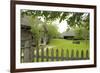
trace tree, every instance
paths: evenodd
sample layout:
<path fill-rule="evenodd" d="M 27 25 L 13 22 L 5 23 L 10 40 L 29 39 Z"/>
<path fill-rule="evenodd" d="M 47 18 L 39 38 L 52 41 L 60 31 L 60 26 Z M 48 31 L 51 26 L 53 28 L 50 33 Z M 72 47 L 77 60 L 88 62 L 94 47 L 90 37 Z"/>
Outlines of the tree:
<path fill-rule="evenodd" d="M 73 38 L 78 39 L 83 39 L 88 40 L 89 38 L 89 31 L 84 27 L 79 27 L 81 28 L 77 27 L 74 29 L 75 31 L 76 36 Z"/>
<path fill-rule="evenodd" d="M 53 22 L 49 21 L 45 23 L 47 24 L 44 25 L 44 28 L 47 28 L 45 30 L 47 31 L 46 34 L 48 38 L 48 44 L 52 38 L 58 38 L 59 34 L 57 26 L 51 23 Z"/>
<path fill-rule="evenodd" d="M 31 30 L 35 43 L 37 48 L 39 48 L 39 44 L 42 42 L 40 41 L 42 37 L 45 38 L 46 36 L 47 40 L 46 40 L 49 44 L 49 42 L 52 38 L 56 38 L 57 37 L 59 33 L 58 34 L 57 26 L 53 24 L 52 25 L 52 21 L 45 21 L 43 22 L 39 16 L 34 16 L 36 17 L 30 16 L 28 16 L 29 22 L 30 27 L 31 25 Z M 27 15 L 26 14 L 26 16 L 27 16 Z"/>
<path fill-rule="evenodd" d="M 70 28 L 72 28 L 76 29 L 78 27 L 82 32 L 83 28 L 81 30 L 81 26 L 82 27 L 86 28 L 84 29 L 88 31 L 85 33 L 89 33 L 89 13 L 85 13 L 71 12 L 64 12 L 50 11 L 45 11 L 31 10 L 22 10 L 21 16 L 22 14 L 22 16 L 26 15 L 30 16 L 30 15 L 34 17 L 40 17 L 38 16 L 42 17 L 45 22 L 57 20 L 55 19 L 59 19 L 59 23 L 63 21 L 63 20 L 67 20 L 66 21 L 68 24 Z M 84 36 L 84 38 L 88 38 L 86 37 Z M 86 35 L 89 36 L 89 35 L 90 34 Z"/>
<path fill-rule="evenodd" d="M 89 15 L 88 13 L 84 13 L 72 12 L 65 12 L 51 11 L 46 11 L 32 10 L 22 10 L 21 13 L 22 16 L 26 15 L 30 15 L 28 16 L 32 15 L 33 17 L 42 16 L 44 20 L 49 21 L 49 20 L 53 21 L 57 19 L 59 19 L 59 22 L 63 22 L 61 21 L 66 20 L 67 23 L 68 21 L 68 25 L 71 27 L 78 25 L 76 26 L 78 26 L 82 25 L 81 21 L 83 21 L 83 16 L 86 14 L 88 14 L 86 18 L 88 19 L 86 20 L 88 23 Z M 87 26 L 88 26 L 88 25 L 87 24 Z"/>
<path fill-rule="evenodd" d="M 40 21 L 38 17 L 34 17 L 34 18 L 31 16 L 29 16 L 29 23 L 30 21 L 29 25 L 31 26 L 31 31 L 33 35 L 34 40 L 37 48 L 39 48 L 40 41 L 41 37 L 43 34 L 42 30 L 43 32 L 43 27 L 42 26 L 43 22 L 41 20 Z"/>
<path fill-rule="evenodd" d="M 89 14 L 85 14 L 84 12 L 84 16 L 83 14 L 80 21 L 80 24 L 82 25 L 74 27 L 74 28 L 76 32 L 76 38 L 85 39 L 85 40 L 89 39 Z"/>

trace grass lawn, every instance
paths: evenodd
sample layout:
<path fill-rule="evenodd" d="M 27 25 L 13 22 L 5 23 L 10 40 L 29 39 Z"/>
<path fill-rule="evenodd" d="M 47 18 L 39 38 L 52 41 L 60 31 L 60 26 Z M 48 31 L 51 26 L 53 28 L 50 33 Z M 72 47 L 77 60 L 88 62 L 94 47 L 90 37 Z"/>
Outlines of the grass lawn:
<path fill-rule="evenodd" d="M 86 53 L 86 50 L 89 50 L 89 40 L 86 41 L 85 40 L 79 40 L 80 41 L 80 44 L 74 44 L 72 43 L 73 42 L 73 40 L 66 40 L 66 39 L 52 39 L 50 42 L 47 46 L 50 47 L 54 48 L 56 52 L 56 49 L 59 49 L 59 53 L 61 52 L 61 49 L 63 49 L 64 50 L 64 55 L 65 55 L 66 49 L 68 49 L 69 50 L 69 56 L 71 56 L 71 54 L 70 54 L 73 49 L 75 54 L 74 56 L 76 56 L 76 52 L 78 50 L 79 51 L 79 56 L 81 56 L 81 53 L 80 52 L 83 50 L 85 54 Z M 86 54 L 84 55 L 85 58 Z M 51 48 L 49 48 L 49 51 Z M 55 54 L 54 54 L 55 55 Z M 60 54 L 59 55 L 60 55 Z"/>
<path fill-rule="evenodd" d="M 83 49 L 84 55 L 85 58 L 86 56 L 86 50 L 90 51 L 89 50 L 89 40 L 85 41 L 86 40 L 79 40 L 80 42 L 80 44 L 75 44 L 71 43 L 73 42 L 73 40 L 59 39 L 52 39 L 48 45 L 47 44 L 45 49 L 44 47 L 45 50 L 48 46 L 49 52 L 49 56 L 51 56 L 51 51 L 52 47 L 54 50 L 54 56 L 56 56 L 56 49 L 60 49 L 59 50 L 58 54 L 59 52 L 59 56 L 61 56 L 61 51 L 63 48 L 64 52 L 64 56 L 66 56 L 66 52 L 68 49 L 69 53 L 69 57 L 71 57 L 71 53 L 73 49 L 74 51 L 74 57 L 76 57 L 76 52 L 78 49 L 79 53 L 79 57 L 81 57 L 81 52 Z M 44 52 L 44 56 L 46 56 L 46 49 Z M 40 49 L 39 55 L 41 55 L 41 51 Z M 41 62 L 41 60 L 39 57 L 40 61 L 38 62 Z M 50 61 L 50 60 L 49 59 L 49 61 Z"/>
<path fill-rule="evenodd" d="M 59 39 L 52 39 L 48 45 L 49 46 L 54 46 L 54 48 L 58 48 L 69 49 L 89 49 L 89 41 L 82 40 L 78 40 L 80 41 L 80 44 L 75 44 L 71 43 L 73 42 L 73 40 Z"/>

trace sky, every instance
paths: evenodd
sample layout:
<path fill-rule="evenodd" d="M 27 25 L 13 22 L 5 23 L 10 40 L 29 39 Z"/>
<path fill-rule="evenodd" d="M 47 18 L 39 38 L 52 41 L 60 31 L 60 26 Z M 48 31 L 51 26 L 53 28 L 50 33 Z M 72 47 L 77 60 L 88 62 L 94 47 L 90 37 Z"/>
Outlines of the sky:
<path fill-rule="evenodd" d="M 68 27 L 68 25 L 66 21 L 65 20 L 60 23 L 59 24 L 59 20 L 54 21 L 54 24 L 56 24 L 58 28 L 58 30 L 61 34 L 62 32 L 63 34 L 64 30 L 65 32 Z"/>

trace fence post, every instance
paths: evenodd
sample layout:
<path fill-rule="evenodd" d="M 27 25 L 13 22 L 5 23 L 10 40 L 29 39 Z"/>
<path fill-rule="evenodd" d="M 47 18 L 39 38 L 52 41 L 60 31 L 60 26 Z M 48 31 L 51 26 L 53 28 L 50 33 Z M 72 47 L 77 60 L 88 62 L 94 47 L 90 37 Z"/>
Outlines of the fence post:
<path fill-rule="evenodd" d="M 81 54 L 81 59 L 84 59 L 84 53 L 82 49 Z"/>
<path fill-rule="evenodd" d="M 30 41 L 29 40 L 25 40 L 24 49 L 24 57 L 23 62 L 32 62 L 32 59 L 31 56 L 32 58 L 31 53 Z"/>
<path fill-rule="evenodd" d="M 62 48 L 61 53 L 61 59 L 63 62 L 64 58 L 64 50 Z"/>
<path fill-rule="evenodd" d="M 21 58 L 20 56 L 21 60 L 21 63 L 25 62 L 24 61 L 24 48 L 21 48 Z"/>
<path fill-rule="evenodd" d="M 59 61 L 58 54 L 59 54 L 59 50 L 57 48 L 56 51 L 56 61 Z"/>
<path fill-rule="evenodd" d="M 52 47 L 51 52 L 51 61 L 54 61 L 54 51 Z"/>
<path fill-rule="evenodd" d="M 86 59 L 89 59 L 89 52 L 90 51 L 86 50 Z"/>
<path fill-rule="evenodd" d="M 66 53 L 66 60 L 70 59 L 69 58 L 69 52 L 67 48 Z"/>
<path fill-rule="evenodd" d="M 76 60 L 79 59 L 79 51 L 77 49 L 76 54 Z"/>
<path fill-rule="evenodd" d="M 49 57 L 48 59 L 49 55 L 48 57 L 49 53 L 49 49 L 47 47 L 46 49 L 46 61 L 49 61 Z"/>
<path fill-rule="evenodd" d="M 71 58 L 69 58 L 73 60 L 74 58 L 74 50 L 72 48 L 71 54 Z"/>
<path fill-rule="evenodd" d="M 39 62 L 39 48 L 36 48 L 36 62 Z"/>
<path fill-rule="evenodd" d="M 35 59 L 35 49 L 33 47 L 33 58 L 32 56 L 33 60 L 31 61 L 35 62 L 34 59 L 35 61 L 34 57 Z"/>
<path fill-rule="evenodd" d="M 44 59 L 44 48 L 41 48 L 41 60 L 43 63 Z"/>

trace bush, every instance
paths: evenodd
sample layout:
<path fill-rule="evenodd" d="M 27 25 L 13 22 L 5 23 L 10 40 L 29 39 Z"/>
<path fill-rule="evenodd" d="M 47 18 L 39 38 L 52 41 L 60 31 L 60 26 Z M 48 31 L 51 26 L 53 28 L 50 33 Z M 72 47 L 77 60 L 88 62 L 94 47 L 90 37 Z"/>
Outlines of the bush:
<path fill-rule="evenodd" d="M 75 40 L 71 43 L 76 44 L 80 44 L 80 41 L 79 40 Z"/>

